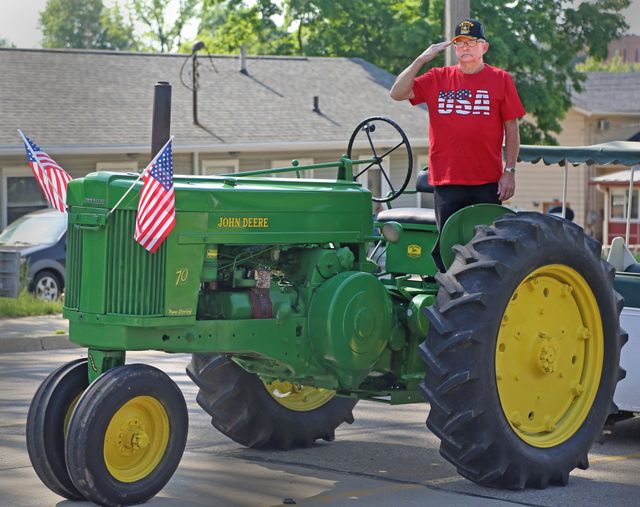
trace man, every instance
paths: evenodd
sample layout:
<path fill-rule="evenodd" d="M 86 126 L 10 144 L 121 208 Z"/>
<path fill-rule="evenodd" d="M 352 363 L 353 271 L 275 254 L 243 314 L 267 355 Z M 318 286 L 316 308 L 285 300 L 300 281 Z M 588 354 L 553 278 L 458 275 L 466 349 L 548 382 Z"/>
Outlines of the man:
<path fill-rule="evenodd" d="M 453 39 L 432 45 L 398 76 L 390 92 L 394 100 L 409 100 L 414 106 L 426 102 L 429 115 L 429 183 L 435 187 L 434 195 L 436 219 L 439 231 L 451 215 L 465 206 L 480 203 L 499 203 L 512 197 L 515 191 L 515 169 L 520 143 L 517 119 L 526 114 L 511 77 L 506 71 L 483 63 L 483 57 L 489 47 L 482 24 L 474 19 L 467 19 L 457 25 Z M 432 60 L 452 44 L 455 48 L 458 65 L 431 69 L 423 75 L 416 77 L 422 66 Z M 444 272 L 437 245 L 433 253 L 437 266 Z M 502 138 L 505 142 L 505 166 L 502 165 Z"/>

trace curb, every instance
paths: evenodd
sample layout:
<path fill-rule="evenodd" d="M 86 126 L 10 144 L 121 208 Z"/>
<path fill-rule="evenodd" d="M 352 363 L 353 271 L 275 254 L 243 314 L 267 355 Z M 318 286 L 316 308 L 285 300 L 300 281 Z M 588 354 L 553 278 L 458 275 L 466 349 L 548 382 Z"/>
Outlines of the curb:
<path fill-rule="evenodd" d="M 0 339 L 0 353 L 32 352 L 39 351 L 45 351 L 61 349 L 81 348 L 77 344 L 70 342 L 68 334 L 58 334 L 54 335 L 46 335 L 31 337 L 8 337 Z"/>

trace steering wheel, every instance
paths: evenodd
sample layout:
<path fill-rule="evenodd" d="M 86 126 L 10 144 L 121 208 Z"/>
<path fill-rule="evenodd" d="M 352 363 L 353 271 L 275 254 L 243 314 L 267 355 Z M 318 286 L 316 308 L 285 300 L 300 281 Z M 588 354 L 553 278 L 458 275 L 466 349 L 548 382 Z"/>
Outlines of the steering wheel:
<path fill-rule="evenodd" d="M 372 156 L 366 157 L 374 160 L 361 170 L 359 165 L 354 165 L 354 181 L 359 177 L 373 168 L 380 171 L 380 176 L 385 180 L 390 192 L 385 195 L 372 196 L 372 200 L 376 202 L 389 202 L 399 197 L 406 188 L 410 180 L 413 166 L 413 158 L 411 149 L 408 139 L 403 131 L 395 122 L 388 118 L 375 115 L 364 120 L 354 130 L 349 141 L 347 151 L 347 157 L 351 159 L 355 143 L 366 137 Z M 396 190 L 397 181 L 395 185 L 390 175 L 390 167 L 386 169 L 382 165 L 383 160 L 396 150 L 404 146 L 407 155 L 406 166 L 406 173 L 402 184 Z M 376 149 L 374 143 L 374 135 L 377 131 L 378 144 L 394 146 L 381 154 Z M 381 179 L 381 193 L 384 186 Z"/>

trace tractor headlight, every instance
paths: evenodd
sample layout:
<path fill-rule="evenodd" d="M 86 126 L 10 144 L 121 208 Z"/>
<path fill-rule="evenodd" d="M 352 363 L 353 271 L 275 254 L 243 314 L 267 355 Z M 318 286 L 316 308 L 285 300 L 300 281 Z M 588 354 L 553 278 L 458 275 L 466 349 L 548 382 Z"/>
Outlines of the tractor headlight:
<path fill-rule="evenodd" d="M 399 222 L 391 221 L 385 223 L 382 227 L 381 231 L 383 236 L 385 240 L 391 243 L 395 243 L 399 241 L 402 233 L 402 226 Z"/>

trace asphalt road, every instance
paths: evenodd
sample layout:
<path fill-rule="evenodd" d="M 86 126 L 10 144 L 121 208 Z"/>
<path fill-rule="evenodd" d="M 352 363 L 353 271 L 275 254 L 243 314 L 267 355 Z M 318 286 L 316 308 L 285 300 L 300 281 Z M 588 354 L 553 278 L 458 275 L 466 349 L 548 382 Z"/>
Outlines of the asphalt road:
<path fill-rule="evenodd" d="M 482 488 L 462 478 L 438 453 L 438 440 L 425 427 L 428 404 L 395 407 L 360 401 L 354 412 L 356 423 L 339 427 L 333 443 L 322 442 L 311 448 L 286 452 L 268 452 L 246 449 L 225 437 L 210 426 L 208 417 L 195 403 L 196 389 L 184 372 L 189 356 L 157 353 L 130 353 L 128 362 L 145 362 L 162 368 L 181 386 L 189 407 L 190 431 L 186 450 L 181 464 L 171 482 L 148 504 L 162 506 L 282 506 L 285 499 L 292 499 L 297 505 L 324 506 L 463 506 L 525 505 L 558 506 L 599 506 L 613 504 L 617 506 L 636 506 L 640 504 L 640 418 L 620 423 L 602 444 L 595 444 L 590 455 L 590 470 L 573 472 L 568 486 L 515 492 Z M 5 354 L 0 357 L 0 505 L 5 506 L 84 506 L 86 502 L 69 502 L 50 492 L 38 479 L 30 465 L 25 446 L 24 430 L 29 402 L 39 383 L 58 365 L 83 355 L 83 349 L 74 350 Z"/>

